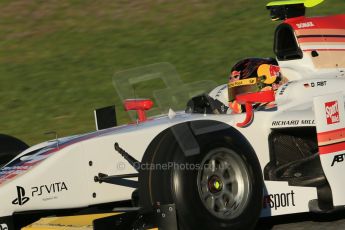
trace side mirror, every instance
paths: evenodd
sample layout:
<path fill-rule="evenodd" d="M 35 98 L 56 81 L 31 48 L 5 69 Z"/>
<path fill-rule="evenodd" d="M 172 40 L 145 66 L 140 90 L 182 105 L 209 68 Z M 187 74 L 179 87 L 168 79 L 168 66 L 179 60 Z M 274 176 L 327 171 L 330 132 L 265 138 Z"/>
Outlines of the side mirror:
<path fill-rule="evenodd" d="M 267 103 L 275 101 L 275 92 L 272 90 L 268 91 L 264 91 L 253 93 L 242 94 L 237 96 L 236 97 L 237 102 L 241 104 L 245 104 L 246 112 L 246 117 L 244 121 L 236 124 L 239 127 L 244 127 L 248 125 L 253 119 L 254 116 L 252 104 L 259 103 Z"/>
<path fill-rule="evenodd" d="M 137 111 L 138 119 L 141 123 L 142 122 L 147 120 L 145 111 L 151 109 L 153 106 L 153 101 L 152 101 L 149 99 L 126 99 L 124 102 L 124 106 L 126 111 L 135 110 Z"/>

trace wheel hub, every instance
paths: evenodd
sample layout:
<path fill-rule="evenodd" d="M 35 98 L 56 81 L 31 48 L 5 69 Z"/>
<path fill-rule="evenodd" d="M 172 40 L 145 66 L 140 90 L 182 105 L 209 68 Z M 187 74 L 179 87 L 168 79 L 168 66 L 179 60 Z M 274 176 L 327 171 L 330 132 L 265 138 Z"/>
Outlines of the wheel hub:
<path fill-rule="evenodd" d="M 222 191 L 223 187 L 223 183 L 222 179 L 218 176 L 217 175 L 213 175 L 208 181 L 208 187 L 210 192 L 214 194 L 216 194 Z"/>
<path fill-rule="evenodd" d="M 249 201 L 250 186 L 248 169 L 243 159 L 235 152 L 226 148 L 218 148 L 211 151 L 203 158 L 201 165 L 203 166 L 198 173 L 198 189 L 201 200 L 205 208 L 213 215 L 219 218 L 229 220 L 238 217 L 246 207 Z"/>

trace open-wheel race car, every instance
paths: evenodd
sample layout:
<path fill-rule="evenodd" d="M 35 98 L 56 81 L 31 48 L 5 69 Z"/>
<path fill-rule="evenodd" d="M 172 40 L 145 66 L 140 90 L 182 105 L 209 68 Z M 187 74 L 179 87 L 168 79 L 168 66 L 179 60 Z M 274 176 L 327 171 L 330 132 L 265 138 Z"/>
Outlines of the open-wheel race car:
<path fill-rule="evenodd" d="M 163 229 L 253 229 L 259 217 L 265 217 L 306 212 L 327 213 L 345 208 L 345 182 L 341 179 L 345 172 L 345 109 L 344 105 L 345 83 L 345 15 L 314 17 L 305 17 L 306 8 L 319 4 L 323 0 L 293 0 L 269 3 L 268 7 L 274 20 L 284 20 L 275 31 L 274 50 L 280 72 L 289 80 L 275 91 L 244 92 L 235 96 L 237 102 L 245 108 L 244 112 L 236 114 L 215 113 L 207 96 L 195 97 L 189 102 L 187 111 L 175 112 L 170 110 L 169 114 L 147 118 L 145 112 L 153 106 L 152 100 L 134 99 L 125 101 L 125 109 L 138 111 L 137 122 L 112 128 L 100 118 L 96 119 L 98 126 L 107 125 L 95 132 L 52 140 L 30 147 L 18 139 L 4 135 L 0 137 L 0 230 L 20 229 L 46 216 L 72 215 L 109 213 L 94 221 L 93 229 L 143 229 L 157 226 Z M 243 86 L 252 85 L 256 82 L 244 81 L 240 84 L 228 83 L 232 87 L 238 89 Z M 257 103 L 274 103 L 269 109 L 258 110 Z M 123 208 L 124 203 L 130 199 L 133 207 Z M 125 213 L 116 216 L 110 215 L 119 209 Z"/>

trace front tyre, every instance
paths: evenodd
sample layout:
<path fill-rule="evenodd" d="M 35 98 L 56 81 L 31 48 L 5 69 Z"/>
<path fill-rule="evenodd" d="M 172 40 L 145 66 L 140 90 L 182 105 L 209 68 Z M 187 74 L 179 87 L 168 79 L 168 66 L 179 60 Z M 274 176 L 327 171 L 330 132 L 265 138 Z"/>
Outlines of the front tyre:
<path fill-rule="evenodd" d="M 221 132 L 202 135 L 197 137 L 200 148 L 200 154 L 188 158 L 181 150 L 172 133 L 168 131 L 154 150 L 147 153 L 143 159 L 143 163 L 152 166 L 147 170 L 142 170 L 139 177 L 140 187 L 140 204 L 147 208 L 158 202 L 164 204 L 175 203 L 177 211 L 180 229 L 186 230 L 193 229 L 232 230 L 253 228 L 259 217 L 262 206 L 263 188 L 263 182 L 261 168 L 254 152 L 244 150 L 240 143 L 236 143 L 226 132 Z M 164 165 L 174 165 L 166 170 L 162 170 Z"/>
<path fill-rule="evenodd" d="M 8 162 L 18 155 L 20 153 L 29 147 L 27 144 L 22 141 L 18 139 L 7 135 L 1 134 L 0 135 L 0 167 L 1 167 Z"/>

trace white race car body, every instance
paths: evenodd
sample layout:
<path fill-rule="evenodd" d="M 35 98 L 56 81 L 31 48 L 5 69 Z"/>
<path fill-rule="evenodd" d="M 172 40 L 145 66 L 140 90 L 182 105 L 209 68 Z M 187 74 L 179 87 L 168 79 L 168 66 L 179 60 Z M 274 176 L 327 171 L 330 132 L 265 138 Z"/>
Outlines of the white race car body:
<path fill-rule="evenodd" d="M 96 204 L 130 199 L 133 189 L 123 186 L 96 183 L 93 178 L 100 173 L 118 175 L 136 172 L 114 149 L 114 142 L 118 143 L 136 159 L 141 159 L 149 145 L 159 133 L 177 124 L 197 120 L 209 120 L 221 122 L 237 129 L 248 141 L 254 148 L 263 170 L 270 160 L 268 138 L 272 129 L 292 127 L 315 127 L 315 116 L 313 110 L 313 98 L 322 95 L 328 95 L 339 91 L 343 97 L 345 93 L 345 79 L 331 78 L 329 79 L 306 80 L 292 82 L 278 91 L 277 95 L 278 111 L 264 111 L 256 112 L 254 122 L 248 128 L 237 128 L 236 123 L 244 119 L 245 114 L 233 115 L 187 114 L 183 112 L 172 118 L 166 116 L 158 117 L 143 123 L 132 124 L 78 136 L 51 141 L 29 148 L 1 170 L 0 191 L 1 203 L 0 216 L 10 216 L 16 212 L 47 209 L 60 209 L 84 207 Z M 309 211 L 308 202 L 317 198 L 317 188 L 289 186 L 287 182 L 277 181 L 265 181 L 267 193 L 272 199 L 266 204 L 262 216 L 276 215 Z M 336 178 L 340 178 L 345 169 L 340 163 L 335 170 L 331 166 L 335 153 L 325 156 L 323 168 L 331 185 L 334 202 L 336 206 L 345 205 L 345 197 L 337 194 L 345 194 L 345 184 L 340 183 Z M 305 88 L 304 84 L 325 81 L 327 86 L 322 87 L 322 93 L 316 88 Z M 345 121 L 345 115 L 342 107 L 340 111 L 341 119 Z M 33 152 L 37 153 L 25 157 L 25 156 Z M 325 110 L 317 112 L 325 113 Z M 344 105 L 343 101 L 339 104 Z M 20 163 L 14 163 L 20 160 Z"/>
<path fill-rule="evenodd" d="M 215 126 L 196 129 L 194 133 L 209 132 L 213 129 L 228 127 L 238 131 L 248 142 L 254 150 L 260 163 L 263 173 L 268 164 L 272 161 L 272 150 L 270 144 L 270 136 L 275 130 L 302 129 L 314 130 L 314 135 L 318 136 L 320 157 L 323 172 L 331 190 L 332 204 L 334 208 L 345 207 L 345 183 L 341 179 L 345 171 L 345 164 L 342 159 L 345 148 L 343 133 L 345 137 L 345 114 L 344 107 L 345 87 L 344 66 L 339 65 L 335 68 L 328 68 L 315 67 L 309 50 L 316 48 L 309 45 L 303 59 L 279 61 L 281 70 L 291 81 L 280 88 L 276 93 L 276 109 L 269 111 L 256 111 L 254 119 L 250 125 L 244 128 L 239 128 L 236 124 L 244 120 L 246 114 L 231 115 L 227 114 L 196 114 L 181 112 L 176 114 L 157 117 L 152 118 L 146 121 L 103 130 L 87 134 L 54 140 L 31 147 L 0 169 L 0 224 L 4 223 L 16 213 L 38 210 L 48 210 L 80 208 L 117 201 L 129 200 L 134 189 L 129 186 L 115 185 L 95 182 L 95 177 L 100 173 L 111 175 L 119 175 L 135 173 L 135 169 L 119 154 L 113 149 L 116 142 L 136 159 L 141 160 L 149 146 L 165 130 L 178 124 L 199 121 L 212 121 Z M 264 176 L 265 194 L 261 217 L 295 213 L 314 211 L 311 202 L 319 199 L 317 186 L 302 186 L 290 185 L 288 180 L 272 180 Z M 339 43 L 336 49 L 340 49 L 343 45 Z M 344 65 L 344 59 L 338 63 Z M 218 128 L 217 124 L 224 124 Z M 328 141 L 319 137 L 325 137 Z"/>

